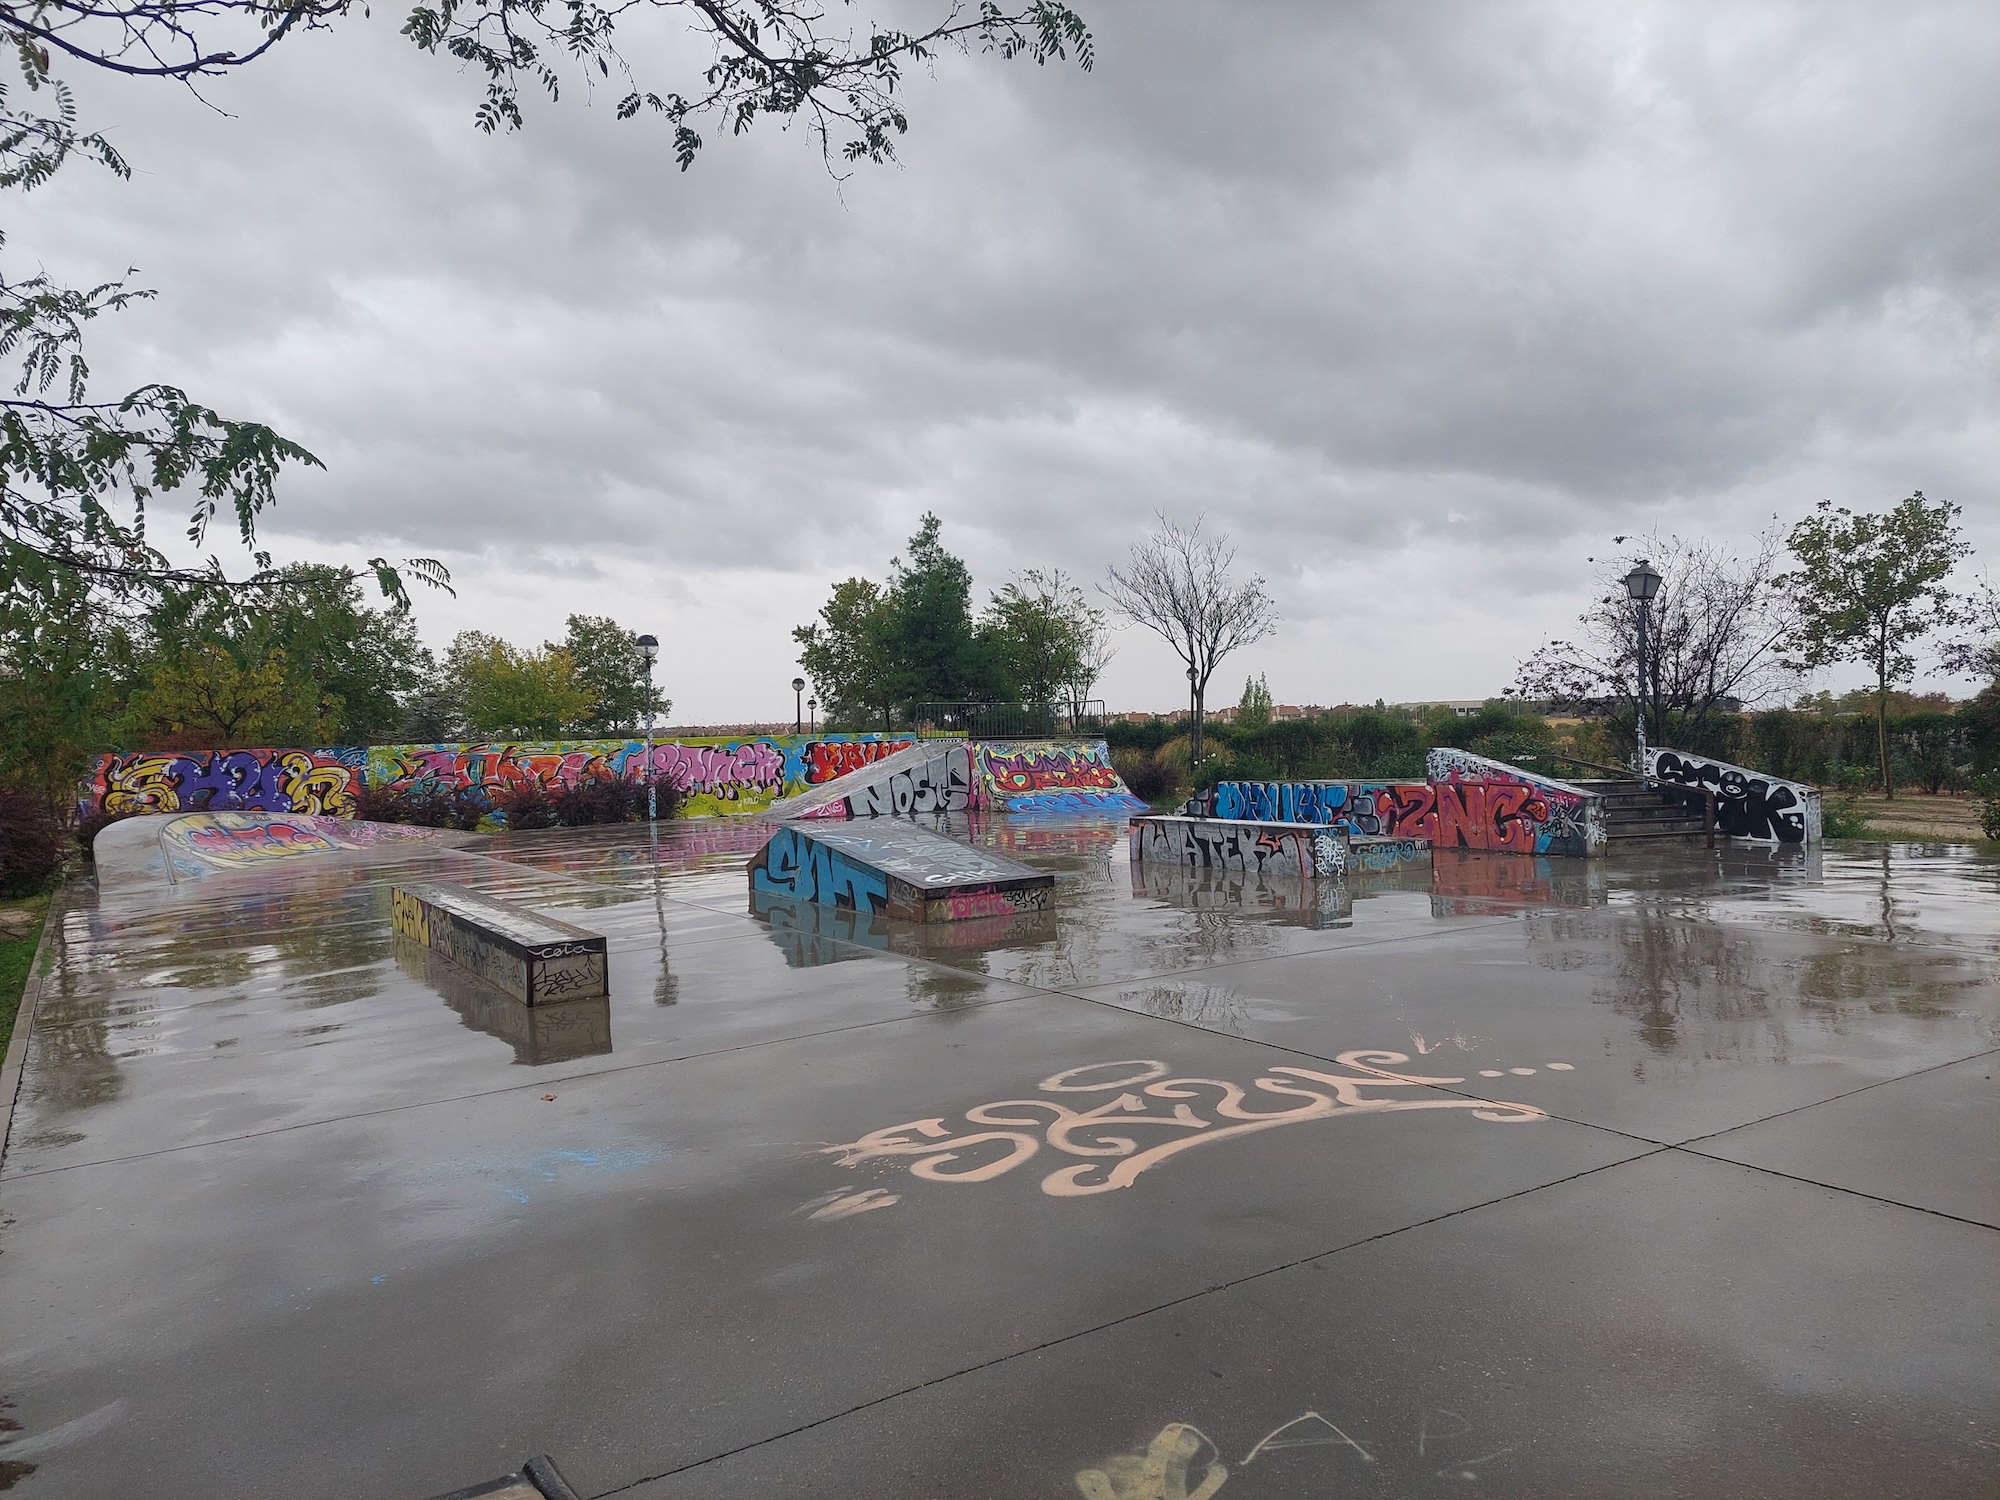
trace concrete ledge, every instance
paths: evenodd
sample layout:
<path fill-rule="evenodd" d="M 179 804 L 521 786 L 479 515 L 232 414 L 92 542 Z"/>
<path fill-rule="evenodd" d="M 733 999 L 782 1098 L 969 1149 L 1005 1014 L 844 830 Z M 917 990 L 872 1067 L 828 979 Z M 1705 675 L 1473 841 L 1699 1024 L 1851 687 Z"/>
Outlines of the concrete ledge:
<path fill-rule="evenodd" d="M 751 898 L 774 895 L 918 923 L 1001 917 L 1046 910 L 1054 877 L 983 848 L 970 846 L 911 824 L 889 819 L 873 819 L 857 825 L 818 822 L 786 824 L 748 862 Z"/>
<path fill-rule="evenodd" d="M 431 883 L 391 888 L 392 926 L 396 935 L 439 956 L 527 1006 L 608 996 L 607 942 L 603 936 L 517 906 L 480 895 L 459 886 Z"/>
<path fill-rule="evenodd" d="M 1349 838 L 1344 832 L 1322 824 L 1262 822 L 1169 815 L 1149 815 L 1131 818 L 1129 829 L 1130 856 L 1134 862 L 1170 864 L 1312 878 L 1344 876 L 1349 864 Z"/>

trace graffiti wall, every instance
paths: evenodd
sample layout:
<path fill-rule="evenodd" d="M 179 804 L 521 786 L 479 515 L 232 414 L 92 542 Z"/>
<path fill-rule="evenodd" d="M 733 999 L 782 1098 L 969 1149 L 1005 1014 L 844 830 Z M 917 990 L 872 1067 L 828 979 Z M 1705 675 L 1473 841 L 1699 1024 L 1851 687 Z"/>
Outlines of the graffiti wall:
<path fill-rule="evenodd" d="M 1165 815 L 1136 817 L 1130 823 L 1130 858 L 1136 862 L 1309 878 L 1341 875 L 1346 870 L 1346 839 L 1330 828 L 1300 824 L 1254 823 Z"/>
<path fill-rule="evenodd" d="M 1648 748 L 1646 759 L 1646 775 L 1669 785 L 1705 788 L 1717 796 L 1717 830 L 1733 838 L 1779 844 L 1817 843 L 1821 836 L 1821 804 L 1819 790 L 1803 784 L 1780 780 L 1755 771 L 1672 749 Z"/>
<path fill-rule="evenodd" d="M 1191 798 L 1185 811 L 1195 816 L 1263 821 L 1325 824 L 1351 835 L 1405 840 L 1431 837 L 1424 820 L 1435 812 L 1435 800 L 1427 783 L 1382 783 L 1333 781 L 1225 782 Z"/>
<path fill-rule="evenodd" d="M 1431 842 L 1438 848 L 1466 848 L 1521 853 L 1595 856 L 1603 854 L 1605 838 L 1600 798 L 1568 784 L 1535 775 L 1494 760 L 1453 749 L 1439 748 L 1428 752 L 1427 771 L 1435 805 L 1431 815 Z"/>
<path fill-rule="evenodd" d="M 1129 791 L 1113 766 L 1108 748 L 1103 741 L 980 742 L 973 746 L 976 806 L 1013 812 L 1144 812 L 1147 805 Z"/>
<path fill-rule="evenodd" d="M 179 752 L 144 751 L 104 755 L 79 791 L 79 815 L 235 810 L 352 816 L 352 793 L 363 786 L 449 792 L 471 788 L 487 794 L 532 781 L 552 790 L 594 775 L 644 781 L 649 764 L 643 739 L 536 743 L 452 744 Z M 760 813 L 778 797 L 807 791 L 914 743 L 871 734 L 680 740 L 654 745 L 650 762 L 653 774 L 682 794 L 685 816 Z"/>
<path fill-rule="evenodd" d="M 876 778 L 866 778 L 847 795 L 803 810 L 798 816 L 808 818 L 845 819 L 966 811 L 970 806 L 972 794 L 971 752 L 966 745 L 951 745 L 940 753 L 891 770 Z M 862 769 L 878 757 L 872 757 L 854 769 Z"/>

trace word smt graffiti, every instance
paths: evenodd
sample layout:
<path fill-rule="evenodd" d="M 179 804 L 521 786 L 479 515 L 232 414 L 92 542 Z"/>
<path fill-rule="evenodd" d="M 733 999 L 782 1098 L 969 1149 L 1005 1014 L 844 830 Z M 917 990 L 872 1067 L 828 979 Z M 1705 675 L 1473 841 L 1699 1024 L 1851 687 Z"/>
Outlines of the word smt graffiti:
<path fill-rule="evenodd" d="M 1546 1111 L 1524 1104 L 1420 1093 L 1467 1080 L 1393 1071 L 1411 1059 L 1400 1051 L 1354 1050 L 1337 1055 L 1337 1073 L 1290 1065 L 1272 1066 L 1247 1089 L 1225 1079 L 1172 1075 L 1165 1061 L 1140 1059 L 1081 1065 L 1044 1078 L 1037 1086 L 1043 1097 L 1007 1099 L 973 1106 L 949 1127 L 942 1118 L 919 1119 L 871 1131 L 851 1143 L 821 1148 L 849 1169 L 874 1161 L 907 1161 L 910 1177 L 930 1182 L 964 1185 L 994 1181 L 1050 1150 L 1061 1163 L 1041 1180 L 1042 1193 L 1057 1198 L 1088 1197 L 1129 1188 L 1144 1174 L 1198 1148 L 1308 1122 L 1413 1111 L 1468 1110 L 1476 1120 L 1523 1124 L 1547 1119 Z M 1109 1096 L 1086 1108 L 1065 1101 L 1091 1095 Z M 1294 1101 L 1272 1109 L 1252 1108 L 1257 1103 Z"/>
<path fill-rule="evenodd" d="M 882 874 L 789 827 L 781 826 L 750 863 L 750 883 L 753 897 L 760 893 L 874 914 L 886 914 L 889 904 L 888 883 Z"/>
<path fill-rule="evenodd" d="M 1770 777 L 1751 770 L 1666 749 L 1648 750 L 1648 773 L 1657 780 L 1675 785 L 1706 788 L 1716 794 L 1717 829 L 1729 837 L 1786 844 L 1803 844 L 1817 840 L 1820 834 L 1819 794 L 1811 787 Z"/>
<path fill-rule="evenodd" d="M 1458 750 L 1433 749 L 1426 760 L 1434 803 L 1431 838 L 1434 845 L 1522 853 L 1586 855 L 1602 853 L 1604 837 L 1599 800 L 1578 788 L 1527 773 L 1506 764 Z"/>
<path fill-rule="evenodd" d="M 1130 827 L 1130 856 L 1135 862 L 1173 864 L 1197 868 L 1304 877 L 1339 876 L 1346 868 L 1346 840 L 1329 827 L 1238 822 L 1167 816 L 1133 818 Z"/>
<path fill-rule="evenodd" d="M 365 754 L 354 748 L 115 753 L 101 758 L 91 780 L 80 790 L 81 815 L 237 810 L 345 816 L 351 812 L 351 792 L 364 783 Z"/>

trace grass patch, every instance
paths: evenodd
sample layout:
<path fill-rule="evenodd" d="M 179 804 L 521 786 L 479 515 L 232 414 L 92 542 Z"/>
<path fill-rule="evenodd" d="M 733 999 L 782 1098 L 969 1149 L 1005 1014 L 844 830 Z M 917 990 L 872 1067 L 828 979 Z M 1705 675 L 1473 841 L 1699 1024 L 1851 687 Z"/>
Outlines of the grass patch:
<path fill-rule="evenodd" d="M 0 939 L 0 1055 L 4 1053 L 11 1036 L 42 929 L 42 922 L 46 913 L 48 897 L 42 896 L 23 901 L 0 903 L 6 910 L 32 912 L 34 923 L 24 935 L 16 939 Z"/>

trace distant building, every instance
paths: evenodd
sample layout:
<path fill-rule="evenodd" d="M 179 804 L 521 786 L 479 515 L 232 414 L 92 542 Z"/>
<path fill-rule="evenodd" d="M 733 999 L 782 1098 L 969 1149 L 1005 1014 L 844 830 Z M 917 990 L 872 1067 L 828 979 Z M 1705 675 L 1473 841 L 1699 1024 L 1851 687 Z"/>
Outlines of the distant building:
<path fill-rule="evenodd" d="M 1457 717 L 1467 718 L 1476 716 L 1484 707 L 1488 699 L 1475 700 L 1437 700 L 1391 704 L 1389 707 L 1417 712 L 1447 708 L 1452 710 Z"/>

